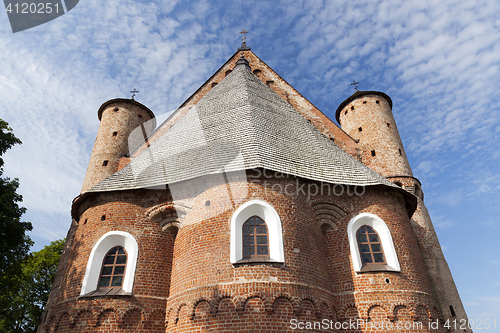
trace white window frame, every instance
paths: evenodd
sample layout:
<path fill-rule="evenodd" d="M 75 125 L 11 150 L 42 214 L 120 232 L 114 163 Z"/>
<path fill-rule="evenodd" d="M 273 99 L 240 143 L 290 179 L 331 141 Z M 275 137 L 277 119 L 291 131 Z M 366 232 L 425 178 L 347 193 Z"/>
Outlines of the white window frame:
<path fill-rule="evenodd" d="M 269 204 L 260 200 L 251 200 L 241 205 L 233 214 L 231 218 L 230 233 L 230 260 L 232 264 L 238 263 L 238 262 L 243 260 L 242 228 L 244 223 L 252 216 L 257 216 L 264 220 L 268 228 L 269 246 L 269 259 L 262 259 L 262 261 L 280 262 L 284 262 L 284 256 L 282 230 L 281 220 L 275 209 Z"/>
<path fill-rule="evenodd" d="M 135 274 L 138 255 L 138 243 L 132 235 L 126 232 L 120 231 L 110 231 L 102 236 L 93 247 L 89 257 L 82 285 L 80 296 L 82 296 L 98 289 L 98 282 L 100 277 L 103 261 L 107 253 L 113 248 L 117 246 L 122 246 L 127 251 L 127 261 L 123 283 L 122 290 L 127 293 L 131 293 L 133 286 Z"/>
<path fill-rule="evenodd" d="M 347 229 L 350 247 L 351 256 L 353 263 L 354 271 L 359 272 L 362 270 L 363 266 L 356 237 L 358 229 L 364 225 L 371 226 L 379 235 L 387 264 L 387 270 L 392 271 L 400 271 L 400 266 L 395 249 L 391 234 L 385 222 L 379 216 L 369 213 L 361 213 L 350 220 Z"/>

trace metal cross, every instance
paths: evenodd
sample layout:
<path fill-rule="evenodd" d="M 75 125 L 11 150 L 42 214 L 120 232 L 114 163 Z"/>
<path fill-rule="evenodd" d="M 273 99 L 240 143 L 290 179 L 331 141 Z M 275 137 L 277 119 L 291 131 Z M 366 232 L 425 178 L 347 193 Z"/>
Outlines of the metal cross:
<path fill-rule="evenodd" d="M 238 33 L 243 34 L 242 42 L 243 41 L 244 42 L 246 38 L 245 34 L 246 34 L 249 32 L 244 29 L 240 32 Z"/>
<path fill-rule="evenodd" d="M 354 79 L 353 82 L 349 85 L 354 86 L 354 87 L 357 92 L 358 90 L 359 92 L 358 87 L 359 82 L 356 82 Z"/>
<path fill-rule="evenodd" d="M 137 91 L 134 87 L 134 90 L 129 92 L 132 93 L 131 99 L 134 100 L 134 98 L 139 91 Z"/>

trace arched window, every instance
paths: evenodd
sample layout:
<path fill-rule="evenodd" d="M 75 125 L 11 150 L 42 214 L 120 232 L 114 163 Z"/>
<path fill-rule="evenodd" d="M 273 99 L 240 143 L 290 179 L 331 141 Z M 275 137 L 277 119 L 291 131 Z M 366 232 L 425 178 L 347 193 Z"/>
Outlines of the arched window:
<path fill-rule="evenodd" d="M 357 241 L 362 263 L 363 265 L 375 263 L 380 264 L 386 264 L 386 262 L 380 238 L 375 230 L 369 226 L 365 225 L 358 229 L 357 234 Z"/>
<path fill-rule="evenodd" d="M 121 231 L 110 231 L 102 236 L 94 245 L 88 259 L 85 274 L 82 285 L 80 296 L 98 296 L 103 290 L 107 296 L 115 292 L 122 295 L 132 293 L 138 255 L 138 245 L 136 240 L 131 234 Z M 113 286 L 113 283 L 120 283 L 120 286 Z M 123 269 L 123 274 L 121 274 L 121 266 L 125 266 Z M 112 267 L 110 272 L 108 267 Z M 120 252 L 124 251 L 125 255 Z M 125 260 L 124 264 L 121 262 Z"/>
<path fill-rule="evenodd" d="M 391 234 L 387 226 L 383 220 L 374 214 L 367 213 L 363 213 L 352 218 L 347 227 L 351 256 L 355 272 L 378 271 L 400 271 L 400 267 Z"/>
<path fill-rule="evenodd" d="M 268 232 L 266 223 L 260 217 L 256 216 L 251 216 L 243 225 L 243 259 L 260 258 L 269 258 L 269 251 Z"/>
<path fill-rule="evenodd" d="M 101 271 L 98 287 L 102 288 L 121 287 L 123 284 L 123 280 L 125 273 L 127 259 L 127 255 L 125 250 L 122 246 L 118 246 L 111 249 L 106 255 L 104 259 Z"/>
<path fill-rule="evenodd" d="M 284 256 L 281 219 L 275 209 L 269 204 L 260 200 L 252 200 L 242 204 L 233 214 L 231 219 L 230 234 L 230 260 L 232 264 L 244 263 L 249 261 L 253 262 L 257 261 L 274 262 L 284 262 Z"/>

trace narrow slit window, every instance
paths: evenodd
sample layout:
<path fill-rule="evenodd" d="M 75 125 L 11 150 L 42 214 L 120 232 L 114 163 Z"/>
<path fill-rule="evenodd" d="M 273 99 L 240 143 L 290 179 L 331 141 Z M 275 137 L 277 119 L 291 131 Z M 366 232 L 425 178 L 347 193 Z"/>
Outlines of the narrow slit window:
<path fill-rule="evenodd" d="M 107 166 L 108 164 L 108 160 L 107 160 L 103 161 L 102 167 L 103 166 Z"/>
<path fill-rule="evenodd" d="M 453 306 L 450 305 L 449 307 L 450 309 L 451 316 L 454 317 L 456 316 L 456 314 L 454 310 Z"/>

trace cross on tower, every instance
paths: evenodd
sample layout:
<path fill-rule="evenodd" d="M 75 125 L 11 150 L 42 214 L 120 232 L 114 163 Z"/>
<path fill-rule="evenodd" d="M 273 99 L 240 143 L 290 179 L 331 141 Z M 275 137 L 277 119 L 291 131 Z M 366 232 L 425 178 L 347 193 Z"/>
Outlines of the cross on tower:
<path fill-rule="evenodd" d="M 242 41 L 245 42 L 246 36 L 244 35 L 248 33 L 248 30 L 247 32 L 244 28 L 241 32 L 238 33 L 243 34 L 243 36 Z"/>
<path fill-rule="evenodd" d="M 349 85 L 354 86 L 354 87 L 357 92 L 358 90 L 359 92 L 358 87 L 359 82 L 356 82 L 354 79 L 353 82 Z"/>
<path fill-rule="evenodd" d="M 132 93 L 131 99 L 134 100 L 134 98 L 139 91 L 137 91 L 134 87 L 134 90 L 129 92 Z"/>

